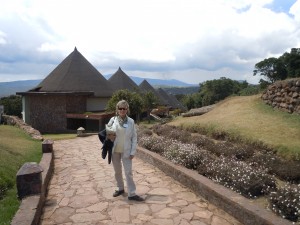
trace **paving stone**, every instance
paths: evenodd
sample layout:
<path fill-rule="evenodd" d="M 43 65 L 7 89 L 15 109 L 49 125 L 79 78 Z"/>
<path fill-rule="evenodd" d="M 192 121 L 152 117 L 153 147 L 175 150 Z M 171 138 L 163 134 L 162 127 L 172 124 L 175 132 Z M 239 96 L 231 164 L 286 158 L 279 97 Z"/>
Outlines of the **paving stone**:
<path fill-rule="evenodd" d="M 186 221 L 191 221 L 193 217 L 193 213 L 180 213 L 180 215 L 178 215 L 178 216 L 174 218 L 174 222 L 177 223 L 181 223 L 179 222 L 183 219 Z"/>
<path fill-rule="evenodd" d="M 60 201 L 59 206 L 63 206 L 61 207 L 66 206 L 67 206 L 70 200 L 69 198 L 64 198 Z"/>
<path fill-rule="evenodd" d="M 105 208 L 106 210 L 108 206 L 108 202 L 101 202 L 97 203 L 88 207 L 87 208 L 88 211 L 96 212 L 100 212 L 105 210 Z"/>
<path fill-rule="evenodd" d="M 225 220 L 223 220 L 225 219 L 217 216 L 213 216 L 212 218 L 211 225 L 233 225 L 233 224 Z"/>
<path fill-rule="evenodd" d="M 199 201 L 199 197 L 198 199 L 197 196 L 193 193 L 189 191 L 190 192 L 186 191 L 184 192 L 180 192 L 176 194 L 176 197 L 179 198 L 186 200 L 190 202 L 195 202 Z"/>
<path fill-rule="evenodd" d="M 137 185 L 137 190 L 139 190 L 139 194 L 144 195 L 142 194 L 149 193 L 150 189 L 149 187 L 145 185 L 139 185 L 141 184 Z"/>
<path fill-rule="evenodd" d="M 181 212 L 183 213 L 194 212 L 192 213 L 199 211 L 206 210 L 200 207 L 195 204 L 190 204 L 188 205 L 183 208 L 182 208 Z"/>
<path fill-rule="evenodd" d="M 190 224 L 193 225 L 210 225 L 207 223 L 205 223 L 201 221 L 195 220 L 193 222 L 192 220 Z"/>
<path fill-rule="evenodd" d="M 188 204 L 189 203 L 185 200 L 179 199 L 181 200 L 178 200 L 175 202 L 169 204 L 169 206 L 187 206 Z"/>
<path fill-rule="evenodd" d="M 116 208 L 114 209 L 113 210 L 113 221 L 117 222 L 118 223 L 129 223 L 130 221 L 129 209 L 127 208 Z"/>
<path fill-rule="evenodd" d="M 166 195 L 171 195 L 175 192 L 172 192 L 170 189 L 166 188 L 156 188 L 148 192 L 148 194 L 153 195 L 163 195 L 161 196 Z"/>
<path fill-rule="evenodd" d="M 154 215 L 157 217 L 162 218 L 170 218 L 178 216 L 180 212 L 179 211 L 172 208 L 165 208 L 163 209 Z"/>
<path fill-rule="evenodd" d="M 208 210 L 204 210 L 202 211 L 198 211 L 193 214 L 196 216 L 202 218 L 209 218 L 214 214 L 210 211 Z"/>
<path fill-rule="evenodd" d="M 151 184 L 163 181 L 159 178 L 157 177 L 149 177 L 145 179 L 147 180 L 146 181 Z"/>
<path fill-rule="evenodd" d="M 141 214 L 137 215 L 137 218 L 138 220 L 143 222 L 150 221 L 153 217 L 149 215 L 148 215 Z"/>
<path fill-rule="evenodd" d="M 190 225 L 190 224 L 187 220 L 183 219 L 177 224 L 179 225 Z M 174 223 L 176 224 L 178 223 Z"/>
<path fill-rule="evenodd" d="M 130 205 L 130 215 L 132 216 L 136 216 L 138 214 L 143 214 L 147 215 L 148 214 L 149 216 L 150 212 L 150 209 L 148 205 L 146 204 L 140 204 L 136 205 Z"/>
<path fill-rule="evenodd" d="M 146 203 L 150 203 L 163 204 L 167 204 L 172 202 L 172 198 L 171 200 L 170 196 L 158 195 L 152 195 L 148 194 L 146 199 Z"/>
<path fill-rule="evenodd" d="M 69 222 L 71 221 L 69 217 L 76 211 L 72 208 L 68 207 L 59 207 L 61 208 L 57 208 L 54 212 L 51 217 L 51 220 L 55 221 L 57 223 L 64 223 Z"/>
<path fill-rule="evenodd" d="M 106 218 L 106 216 L 101 214 L 102 213 L 96 212 L 98 213 L 82 213 L 76 214 L 70 217 L 71 220 L 75 223 L 85 223 L 91 222 L 95 223 L 100 221 Z"/>
<path fill-rule="evenodd" d="M 171 219 L 153 219 L 150 221 L 152 224 L 163 225 L 173 225 L 173 220 Z"/>

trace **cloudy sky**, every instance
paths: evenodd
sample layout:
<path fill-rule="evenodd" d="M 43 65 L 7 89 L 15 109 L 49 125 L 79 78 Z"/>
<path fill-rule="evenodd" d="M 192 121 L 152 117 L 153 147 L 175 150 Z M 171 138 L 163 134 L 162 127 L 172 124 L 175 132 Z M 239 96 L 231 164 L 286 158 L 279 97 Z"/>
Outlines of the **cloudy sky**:
<path fill-rule="evenodd" d="M 256 84 L 260 78 L 252 75 L 255 64 L 266 58 L 279 56 L 295 47 L 300 47 L 300 0 L 83 0 L 0 0 L 0 82 L 20 80 L 43 79 L 66 57 L 77 47 L 78 51 L 104 75 L 111 74 L 117 71 L 119 65 L 127 75 L 133 76 L 164 79 L 175 79 L 188 83 L 196 84 L 208 80 L 218 79 L 222 77 L 238 80 L 246 80 L 250 83 Z"/>

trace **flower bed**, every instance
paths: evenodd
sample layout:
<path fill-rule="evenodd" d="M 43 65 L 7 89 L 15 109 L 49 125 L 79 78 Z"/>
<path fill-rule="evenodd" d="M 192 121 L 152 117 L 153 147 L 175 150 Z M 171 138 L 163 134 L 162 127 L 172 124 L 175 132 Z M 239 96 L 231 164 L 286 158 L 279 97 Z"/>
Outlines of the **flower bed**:
<path fill-rule="evenodd" d="M 300 182 L 300 163 L 296 161 L 288 162 L 280 158 L 268 149 L 255 146 L 249 146 L 231 143 L 224 141 L 216 141 L 200 135 L 192 135 L 192 133 L 173 126 L 163 125 L 155 125 L 152 130 L 140 128 L 138 133 L 139 137 L 139 145 L 149 150 L 156 152 L 172 162 L 197 171 L 210 179 L 227 187 L 248 198 L 256 198 L 260 196 L 266 196 L 271 209 L 280 216 L 295 222 L 299 222 L 300 212 L 300 185 L 296 185 Z M 277 183 L 275 179 L 280 179 L 286 182 L 286 187 L 280 187 Z"/>

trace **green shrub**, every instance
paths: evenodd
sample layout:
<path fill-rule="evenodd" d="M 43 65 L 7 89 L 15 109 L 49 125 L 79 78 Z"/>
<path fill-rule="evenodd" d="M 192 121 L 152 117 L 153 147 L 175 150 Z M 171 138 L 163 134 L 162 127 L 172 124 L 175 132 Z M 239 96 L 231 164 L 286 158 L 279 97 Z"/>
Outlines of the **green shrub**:
<path fill-rule="evenodd" d="M 255 198 L 259 196 L 268 194 L 272 190 L 276 187 L 275 179 L 267 173 L 264 168 L 254 168 L 250 165 L 246 163 L 241 161 L 237 161 L 232 158 L 221 157 L 213 161 L 212 161 L 205 165 L 205 169 L 201 168 L 201 171 L 199 171 L 201 174 L 206 176 L 212 180 L 225 186 L 235 191 L 248 198 Z"/>
<path fill-rule="evenodd" d="M 268 200 L 273 211 L 284 218 L 285 218 L 292 221 L 297 222 L 300 216 L 300 185 L 296 185 L 286 184 L 285 186 L 280 188 L 275 192 L 270 193 Z"/>

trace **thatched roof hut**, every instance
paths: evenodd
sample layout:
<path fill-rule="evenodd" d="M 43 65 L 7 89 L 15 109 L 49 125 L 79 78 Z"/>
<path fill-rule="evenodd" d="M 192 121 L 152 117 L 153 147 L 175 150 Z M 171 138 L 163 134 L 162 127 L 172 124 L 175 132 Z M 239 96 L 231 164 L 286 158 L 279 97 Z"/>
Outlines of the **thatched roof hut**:
<path fill-rule="evenodd" d="M 120 90 L 122 89 L 126 89 L 130 91 L 139 91 L 139 88 L 137 84 L 119 67 L 118 69 L 108 80 L 114 91 Z"/>
<path fill-rule="evenodd" d="M 93 95 L 97 97 L 109 97 L 113 95 L 113 90 L 109 83 L 105 78 L 75 47 L 74 51 L 67 56 L 44 80 L 29 92 L 88 92 L 93 92 Z"/>

